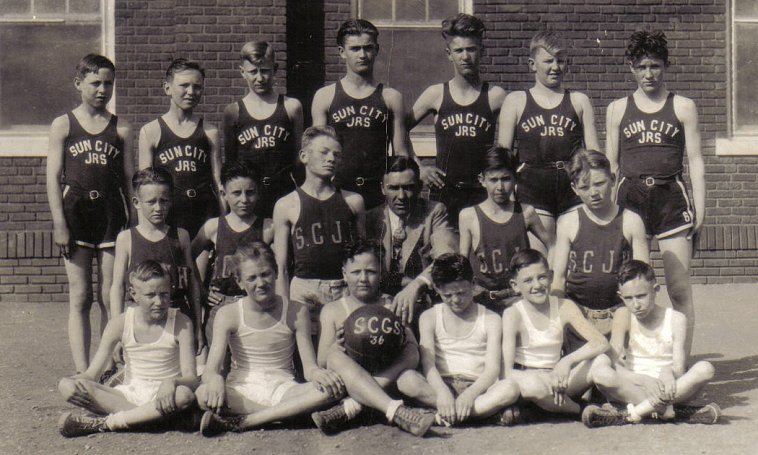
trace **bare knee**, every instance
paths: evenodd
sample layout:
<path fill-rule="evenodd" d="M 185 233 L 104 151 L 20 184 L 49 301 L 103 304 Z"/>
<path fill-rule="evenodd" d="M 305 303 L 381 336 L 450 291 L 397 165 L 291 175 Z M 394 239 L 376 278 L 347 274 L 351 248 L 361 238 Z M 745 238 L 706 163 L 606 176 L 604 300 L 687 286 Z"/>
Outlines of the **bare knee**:
<path fill-rule="evenodd" d="M 199 407 L 203 410 L 210 410 L 207 406 L 207 389 L 205 384 L 201 384 L 196 390 L 194 394 Z"/>
<path fill-rule="evenodd" d="M 58 389 L 61 395 L 67 402 L 73 397 L 75 390 L 75 383 L 73 379 L 68 378 L 64 378 L 59 381 L 58 385 Z"/>
<path fill-rule="evenodd" d="M 178 409 L 185 409 L 191 405 L 195 400 L 195 395 L 188 387 L 179 385 L 175 391 L 175 401 Z"/>
<path fill-rule="evenodd" d="M 692 372 L 697 378 L 700 381 L 706 382 L 711 380 L 715 374 L 715 369 L 710 362 L 704 361 L 700 361 L 691 367 L 690 372 Z"/>
<path fill-rule="evenodd" d="M 617 373 L 608 365 L 598 364 L 593 366 L 591 372 L 591 378 L 593 383 L 601 387 L 611 388 L 617 386 Z"/>
<path fill-rule="evenodd" d="M 426 382 L 423 376 L 418 372 L 414 370 L 406 370 L 400 374 L 396 381 L 397 389 L 404 395 L 410 397 L 417 397 L 420 393 L 423 386 Z"/>
<path fill-rule="evenodd" d="M 512 379 L 504 379 L 499 381 L 495 385 L 494 390 L 497 395 L 498 400 L 509 403 L 514 402 L 521 395 L 521 391 L 517 382 Z"/>

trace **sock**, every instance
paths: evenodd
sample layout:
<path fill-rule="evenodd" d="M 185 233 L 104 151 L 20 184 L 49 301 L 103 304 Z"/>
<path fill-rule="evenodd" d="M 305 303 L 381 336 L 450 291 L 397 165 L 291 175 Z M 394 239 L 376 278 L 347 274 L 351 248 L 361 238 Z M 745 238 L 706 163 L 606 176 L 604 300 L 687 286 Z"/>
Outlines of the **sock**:
<path fill-rule="evenodd" d="M 390 404 L 388 406 L 386 411 L 386 415 L 388 422 L 392 423 L 394 421 L 394 417 L 396 412 L 399 407 L 403 405 L 403 401 L 401 400 L 391 400 Z"/>
<path fill-rule="evenodd" d="M 435 417 L 435 424 L 439 426 L 441 426 L 450 427 L 451 425 L 449 422 L 442 418 L 440 414 L 436 412 Z"/>
<path fill-rule="evenodd" d="M 109 414 L 106 418 L 105 424 L 110 431 L 114 431 L 123 430 L 129 428 L 125 420 L 124 414 L 123 410 L 112 414 Z"/>
<path fill-rule="evenodd" d="M 660 418 L 664 420 L 669 420 L 674 418 L 675 417 L 675 413 L 674 408 L 672 404 L 668 404 L 663 414 L 660 415 Z"/>
<path fill-rule="evenodd" d="M 352 419 L 356 417 L 362 410 L 362 405 L 353 399 L 349 397 L 343 400 L 344 409 L 348 419 Z"/>
<path fill-rule="evenodd" d="M 631 402 L 627 406 L 627 410 L 629 414 L 628 419 L 631 422 L 636 423 L 641 421 L 642 417 L 636 412 L 635 407 Z"/>

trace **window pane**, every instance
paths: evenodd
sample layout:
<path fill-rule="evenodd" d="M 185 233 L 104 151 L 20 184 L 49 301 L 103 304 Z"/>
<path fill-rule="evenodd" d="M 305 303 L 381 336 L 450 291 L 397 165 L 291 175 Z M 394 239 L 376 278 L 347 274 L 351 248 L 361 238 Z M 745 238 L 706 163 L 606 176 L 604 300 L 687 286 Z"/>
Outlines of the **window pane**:
<path fill-rule="evenodd" d="M 396 14 L 395 21 L 426 21 L 426 0 L 396 0 Z"/>
<path fill-rule="evenodd" d="M 100 0 L 69 0 L 70 13 L 100 13 Z"/>
<path fill-rule="evenodd" d="M 0 0 L 0 14 L 19 14 L 30 13 L 30 0 Z"/>
<path fill-rule="evenodd" d="M 758 17 L 758 3 L 754 0 L 733 0 L 735 15 L 736 18 L 749 17 Z"/>
<path fill-rule="evenodd" d="M 758 80 L 755 76 L 754 68 L 758 65 L 758 30 L 758 24 L 735 24 L 735 34 L 736 38 L 734 48 L 734 74 L 735 132 L 758 132 Z"/>
<path fill-rule="evenodd" d="M 452 70 L 445 52 L 445 44 L 438 29 L 394 29 L 380 28 L 380 39 L 381 51 L 377 59 L 375 70 L 376 80 L 388 83 L 389 86 L 398 90 L 402 93 L 407 104 L 412 105 L 424 89 L 433 84 L 449 80 L 452 76 Z"/>
<path fill-rule="evenodd" d="M 49 124 L 53 118 L 76 106 L 79 98 L 73 86 L 76 65 L 83 55 L 92 52 L 101 52 L 102 34 L 100 24 L 1 24 L 0 29 L 0 130 L 17 129 L 32 129 L 36 126 Z"/>
<path fill-rule="evenodd" d="M 440 21 L 448 17 L 455 16 L 459 11 L 458 6 L 458 0 L 428 0 L 430 21 Z"/>
<path fill-rule="evenodd" d="M 392 20 L 392 0 L 363 0 L 361 3 L 361 18 L 371 21 L 374 20 Z"/>
<path fill-rule="evenodd" d="M 34 5 L 35 13 L 42 14 L 57 13 L 62 14 L 66 12 L 66 4 L 65 0 L 35 0 Z"/>

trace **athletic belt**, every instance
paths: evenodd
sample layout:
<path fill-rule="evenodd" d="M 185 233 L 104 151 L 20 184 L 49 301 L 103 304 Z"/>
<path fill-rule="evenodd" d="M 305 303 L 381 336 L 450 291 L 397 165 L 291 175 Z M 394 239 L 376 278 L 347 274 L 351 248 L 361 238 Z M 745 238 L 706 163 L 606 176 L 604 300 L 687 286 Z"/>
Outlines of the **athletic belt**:
<path fill-rule="evenodd" d="M 278 171 L 269 176 L 264 176 L 260 182 L 265 186 L 270 186 L 276 181 L 282 177 L 287 177 L 285 176 L 289 175 L 291 179 L 293 177 L 289 173 L 293 166 L 285 166 Z"/>
<path fill-rule="evenodd" d="M 567 167 L 567 161 L 546 161 L 544 162 L 524 162 L 523 165 L 534 168 L 547 169 L 557 169 L 562 170 Z"/>
<path fill-rule="evenodd" d="M 210 186 L 212 186 L 208 183 L 206 183 L 194 188 L 188 188 L 190 189 L 179 187 L 174 187 L 179 191 L 185 193 L 187 197 L 192 198 L 194 198 L 198 196 L 198 191 Z"/>
<path fill-rule="evenodd" d="M 119 189 L 117 188 L 113 188 L 108 191 L 100 190 L 89 190 L 76 186 L 65 183 L 63 185 L 68 187 L 69 191 L 73 191 L 78 193 L 87 195 L 91 201 L 103 198 L 107 198 L 111 194 L 118 193 Z"/>
<path fill-rule="evenodd" d="M 637 178 L 646 186 L 651 187 L 658 185 L 664 185 L 676 181 L 679 175 L 674 176 L 661 178 L 657 177 L 651 177 L 649 176 L 647 177 L 641 176 Z"/>
<path fill-rule="evenodd" d="M 484 190 L 484 188 L 478 183 L 459 182 L 451 183 L 451 187 L 457 190 Z"/>

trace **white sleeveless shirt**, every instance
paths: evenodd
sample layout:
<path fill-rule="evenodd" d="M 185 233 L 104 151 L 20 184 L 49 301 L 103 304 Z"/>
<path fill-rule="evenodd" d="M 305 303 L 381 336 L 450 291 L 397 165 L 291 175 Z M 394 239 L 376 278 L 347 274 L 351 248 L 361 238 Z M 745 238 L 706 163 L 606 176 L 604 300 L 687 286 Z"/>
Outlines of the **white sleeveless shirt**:
<path fill-rule="evenodd" d="M 129 384 L 133 380 L 164 380 L 181 376 L 179 357 L 179 347 L 174 334 L 175 321 L 177 308 L 169 308 L 163 331 L 157 340 L 149 343 L 143 343 L 137 342 L 134 333 L 134 320 L 136 313 L 136 307 L 127 307 L 125 315 L 122 340 L 125 363 L 125 384 Z"/>
<path fill-rule="evenodd" d="M 658 328 L 651 330 L 644 328 L 632 314 L 630 318 L 629 339 L 629 346 L 626 353 L 626 366 L 633 372 L 657 378 L 662 368 L 673 365 L 673 349 L 672 318 L 673 312 L 672 308 L 667 308 L 662 322 Z"/>
<path fill-rule="evenodd" d="M 445 304 L 436 304 L 434 308 L 436 321 L 434 334 L 435 356 L 435 364 L 437 369 L 442 377 L 458 376 L 466 379 L 475 380 L 484 372 L 487 346 L 487 336 L 485 324 L 485 317 L 486 307 L 476 303 L 477 309 L 476 319 L 470 332 L 460 337 L 453 336 L 445 329 L 443 314 Z"/>
<path fill-rule="evenodd" d="M 282 304 L 282 313 L 279 321 L 270 327 L 263 329 L 256 329 L 245 324 L 244 318 L 243 299 L 239 299 L 236 303 L 239 314 L 239 325 L 236 333 L 232 333 L 228 339 L 232 357 L 232 370 L 248 372 L 254 371 L 258 372 L 274 370 L 284 371 L 294 375 L 293 357 L 295 346 L 295 340 L 294 333 L 287 324 L 288 302 L 284 298 Z"/>
<path fill-rule="evenodd" d="M 529 368 L 552 369 L 560 359 L 560 355 L 563 342 L 563 328 L 556 299 L 550 298 L 549 321 L 548 327 L 544 330 L 537 329 L 533 324 L 524 307 L 524 301 L 520 300 L 514 304 L 521 316 L 522 322 L 528 336 L 528 344 L 516 346 L 514 362 Z"/>

